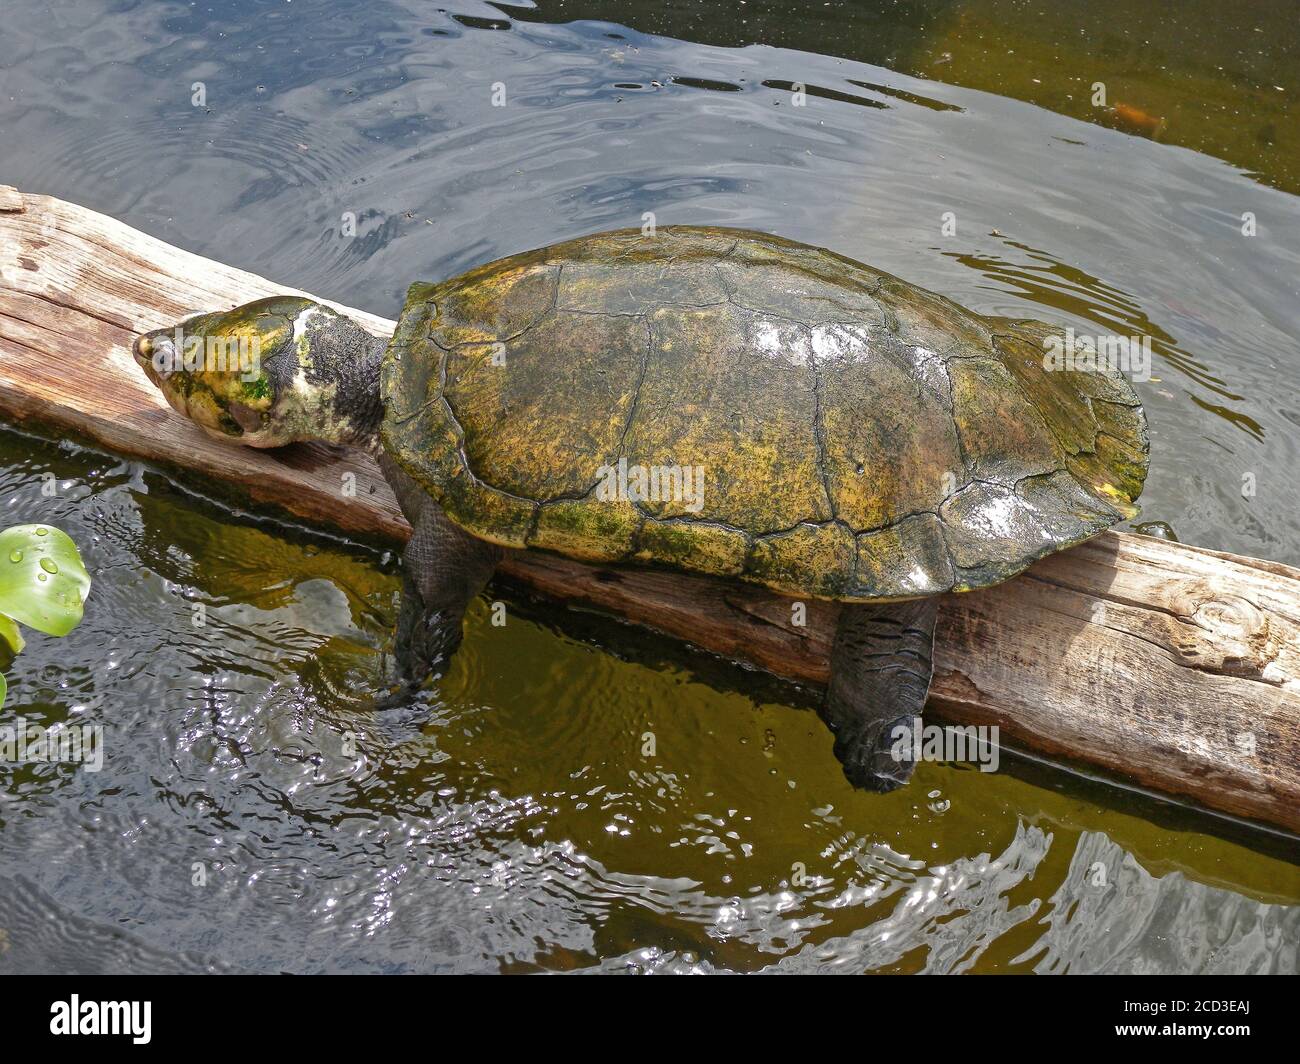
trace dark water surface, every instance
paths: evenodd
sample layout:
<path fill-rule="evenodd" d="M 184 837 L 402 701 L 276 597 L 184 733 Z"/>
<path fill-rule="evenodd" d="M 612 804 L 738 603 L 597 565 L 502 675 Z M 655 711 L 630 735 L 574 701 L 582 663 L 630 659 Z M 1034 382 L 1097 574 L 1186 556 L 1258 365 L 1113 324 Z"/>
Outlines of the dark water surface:
<path fill-rule="evenodd" d="M 161 474 L 135 464 L 0 430 L 0 526 L 39 519 L 65 528 L 82 546 L 96 583 L 85 623 L 62 642 L 36 636 L 13 665 L 3 721 L 91 721 L 107 730 L 104 771 L 0 764 L 0 969 L 513 970 L 1296 970 L 1300 965 L 1300 873 L 1295 846 L 1045 767 L 1008 761 L 997 774 L 923 763 L 912 786 L 885 798 L 854 793 L 842 779 L 809 695 L 612 625 L 518 602 L 501 629 L 478 602 L 454 667 L 420 708 L 374 717 L 357 695 L 396 614 L 397 566 L 375 551 L 245 518 L 181 493 Z M 1137 385 L 1152 421 L 1153 461 L 1142 519 L 1167 522 L 1183 540 L 1300 565 L 1300 240 L 1297 23 L 1292 5 L 951 2 L 868 4 L 541 3 L 539 7 L 307 0 L 198 4 L 8 0 L 0 44 L 0 182 L 81 202 L 189 249 L 382 314 L 395 315 L 410 280 L 441 278 L 496 256 L 643 220 L 749 226 L 829 247 L 949 295 L 975 309 L 1153 338 L 1155 380 Z M 1107 84 L 1108 108 L 1091 106 L 1093 83 Z M 640 755 L 645 730 L 657 734 L 657 756 Z M 790 84 L 807 85 L 807 107 L 794 107 Z"/>

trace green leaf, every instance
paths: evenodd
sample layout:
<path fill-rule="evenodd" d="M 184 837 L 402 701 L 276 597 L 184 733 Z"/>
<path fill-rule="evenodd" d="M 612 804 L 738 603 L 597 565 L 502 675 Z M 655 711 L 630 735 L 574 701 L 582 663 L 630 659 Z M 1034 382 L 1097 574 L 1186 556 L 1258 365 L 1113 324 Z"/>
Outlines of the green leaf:
<path fill-rule="evenodd" d="M 64 636 L 79 624 L 83 615 L 83 605 L 91 587 L 91 579 L 85 569 L 75 544 L 64 532 L 47 525 L 19 525 L 0 532 L 0 612 L 17 622 L 54 636 Z"/>
<path fill-rule="evenodd" d="M 0 708 L 2 708 L 5 701 L 7 689 L 7 683 L 3 673 L 0 673 Z"/>
<path fill-rule="evenodd" d="M 0 639 L 7 643 L 15 654 L 22 651 L 25 643 L 18 626 L 12 619 L 0 613 Z"/>

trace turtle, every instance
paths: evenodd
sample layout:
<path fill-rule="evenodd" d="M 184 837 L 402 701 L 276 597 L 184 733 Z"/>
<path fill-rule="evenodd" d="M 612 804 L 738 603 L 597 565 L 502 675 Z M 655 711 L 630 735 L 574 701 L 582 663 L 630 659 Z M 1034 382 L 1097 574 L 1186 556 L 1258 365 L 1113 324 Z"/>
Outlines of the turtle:
<path fill-rule="evenodd" d="M 914 767 L 900 738 L 918 725 L 930 686 L 937 605 L 942 596 L 986 588 L 1135 514 L 1150 460 L 1145 414 L 1134 389 L 1118 369 L 1053 361 L 1062 330 L 1037 321 L 985 316 L 841 254 L 765 233 L 721 227 L 673 226 L 604 232 L 499 259 L 442 282 L 412 284 L 391 341 L 373 336 L 338 310 L 299 295 L 274 296 L 144 333 L 132 345 L 136 361 L 174 409 L 217 438 L 264 449 L 312 440 L 370 448 L 411 526 L 393 656 L 404 691 L 428 681 L 461 644 L 464 613 L 508 552 L 545 551 L 604 567 L 648 566 L 720 580 L 758 584 L 800 603 L 814 598 L 840 603 L 822 712 L 846 778 L 856 787 L 883 792 L 906 783 Z"/>

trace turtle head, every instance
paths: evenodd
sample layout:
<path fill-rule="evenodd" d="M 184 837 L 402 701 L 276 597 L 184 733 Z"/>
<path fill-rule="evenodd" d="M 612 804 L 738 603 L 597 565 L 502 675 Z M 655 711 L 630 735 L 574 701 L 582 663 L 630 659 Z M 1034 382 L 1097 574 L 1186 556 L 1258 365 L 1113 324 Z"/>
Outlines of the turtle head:
<path fill-rule="evenodd" d="M 263 449 L 309 439 L 345 444 L 363 442 L 375 436 L 380 416 L 378 368 L 385 344 L 333 310 L 303 297 L 270 297 L 228 311 L 191 316 L 172 327 L 141 334 L 133 344 L 133 357 L 173 408 L 212 436 Z"/>

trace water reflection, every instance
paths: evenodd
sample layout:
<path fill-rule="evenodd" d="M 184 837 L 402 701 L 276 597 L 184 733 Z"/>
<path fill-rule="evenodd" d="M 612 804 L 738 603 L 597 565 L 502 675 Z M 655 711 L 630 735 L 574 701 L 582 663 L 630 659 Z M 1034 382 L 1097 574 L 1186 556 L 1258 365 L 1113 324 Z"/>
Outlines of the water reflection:
<path fill-rule="evenodd" d="M 1293 135 L 1300 77 L 1294 58 L 1300 43 L 1300 27 L 1290 0 L 1263 0 L 1228 11 L 1210 0 L 1184 0 L 1173 19 L 1161 8 L 1136 6 L 1124 0 L 1092 0 L 1084 6 L 1064 0 L 1044 0 L 1029 7 L 1018 0 L 910 0 L 898 3 L 750 0 L 744 5 L 709 5 L 690 0 L 621 0 L 616 9 L 601 0 L 536 0 L 535 4 L 494 4 L 516 21 L 562 22 L 614 18 L 642 32 L 728 47 L 760 44 L 836 56 L 1025 101 L 1076 119 L 1191 148 L 1236 164 L 1256 179 L 1294 193 L 1300 190 L 1300 140 Z M 1097 100 L 1096 84 L 1107 86 L 1105 100 Z"/>
<path fill-rule="evenodd" d="M 501 12 L 471 1 L 444 12 L 401 2 L 362 5 L 348 0 L 269 8 L 249 0 L 217 11 L 142 6 L 119 12 L 88 5 L 54 36 L 43 6 L 16 22 L 6 40 L 6 180 L 88 203 L 188 248 L 375 311 L 395 315 L 410 280 L 446 276 L 497 256 L 643 220 L 750 226 L 834 249 L 946 294 L 981 311 L 1150 336 L 1163 374 L 1138 388 L 1148 409 L 1157 456 L 1143 501 L 1147 518 L 1170 524 L 1184 541 L 1300 563 L 1300 502 L 1271 472 L 1300 462 L 1294 389 L 1297 319 L 1293 278 L 1300 274 L 1300 213 L 1294 200 L 1210 158 L 977 91 L 780 46 L 732 48 L 655 37 L 605 21 L 558 22 L 560 11 Z M 830 38 L 851 49 L 890 22 L 869 11 L 819 10 L 790 21 L 842 20 L 850 31 Z M 974 4 L 954 4 L 919 22 L 910 44 L 885 47 L 900 67 L 926 34 L 951 32 L 949 17 L 971 20 Z M 712 23 L 671 5 L 627 9 L 671 29 Z M 72 60 L 108 47 L 119 61 L 105 67 Z M 102 121 L 98 100 L 124 100 L 113 122 Z M 1255 498 L 1241 494 L 1247 472 L 1260 484 Z M 205 106 L 191 105 L 197 82 L 206 87 Z M 992 40 L 976 34 L 961 39 L 986 50 Z M 757 11 L 746 35 L 770 23 Z"/>
<path fill-rule="evenodd" d="M 373 717 L 356 698 L 389 633 L 399 586 L 392 560 L 346 543 L 313 541 L 199 505 L 144 468 L 0 433 L 0 521 L 49 520 L 74 534 L 96 577 L 95 606 L 73 639 L 34 642 L 13 666 L 10 708 L 42 721 L 89 717 L 109 729 L 109 762 L 97 777 L 52 766 L 0 767 L 0 969 L 57 964 L 312 971 L 812 967 L 935 970 L 1117 967 L 1292 968 L 1300 879 L 1293 851 L 1223 838 L 1198 819 L 1171 821 L 1067 778 L 923 764 L 911 789 L 881 799 L 852 793 L 835 769 L 828 738 L 801 693 L 612 628 L 514 605 L 507 629 L 492 627 L 480 602 L 450 674 L 410 713 Z M 1151 419 L 1155 459 L 1143 506 L 1187 542 L 1300 563 L 1300 505 L 1289 476 L 1300 461 L 1295 379 L 1300 220 L 1290 183 L 1288 126 L 1250 152 L 1250 173 L 1171 145 L 1201 98 L 1185 88 L 1181 112 L 1153 102 L 1176 78 L 1115 99 L 1168 120 L 1160 143 L 1005 98 L 1022 96 L 1086 118 L 1059 81 L 1029 90 L 1044 60 L 1021 42 L 1044 34 L 990 2 L 789 10 L 755 1 L 741 27 L 695 3 L 535 7 L 334 0 L 276 5 L 244 0 L 214 8 L 86 2 L 72 9 L 19 0 L 0 42 L 0 179 L 99 208 L 184 247 L 377 312 L 395 314 L 408 283 L 602 228 L 681 222 L 748 226 L 833 248 L 990 313 L 1152 336 L 1158 380 L 1138 385 Z M 1288 107 L 1290 89 L 1248 121 L 1200 126 L 1229 159 Z M 1288 31 L 1260 6 L 1264 34 L 1244 94 L 1253 102 Z M 77 913 L 86 921 L 81 951 L 42 938 L 33 912 Z M 1203 32 L 1199 51 L 1169 30 L 1183 69 L 1208 70 L 1230 34 Z M 1159 918 L 1172 907 L 1205 933 L 1159 946 Z M 1087 872 L 1101 860 L 1113 889 L 1088 895 Z M 1108 32 L 1131 40 L 1147 16 L 1130 12 Z M 1106 76 L 1134 59 L 1131 49 L 1094 58 Z M 39 492 L 44 471 L 64 485 L 55 501 Z M 658 757 L 640 755 L 644 731 L 658 735 Z M 1242 497 L 1242 473 L 1258 474 L 1258 496 Z"/>
<path fill-rule="evenodd" d="M 1237 898 L 1230 953 L 1205 954 L 1200 941 L 1164 958 L 1172 966 L 1294 966 L 1294 944 L 1253 931 L 1252 912 L 1300 904 L 1300 873 L 1286 856 L 1207 833 L 1207 822 L 1136 814 L 1121 793 L 1078 785 L 1062 774 L 1024 775 L 1013 762 L 994 775 L 943 765 L 920 765 L 913 788 L 881 798 L 852 791 L 838 772 L 809 694 L 595 619 L 511 601 L 506 629 L 494 627 L 480 601 L 451 672 L 409 711 L 373 715 L 359 698 L 395 616 L 400 585 L 391 560 L 343 543 L 308 539 L 201 504 L 141 467 L 0 433 L 0 498 L 15 517 L 37 507 L 79 542 L 96 580 L 96 604 L 74 639 L 33 641 L 11 669 L 11 713 L 45 724 L 73 718 L 105 727 L 107 760 L 98 775 L 49 764 L 0 768 L 0 925 L 7 937 L 0 968 L 306 971 L 536 970 L 641 967 L 1009 970 L 1090 960 L 1105 928 L 1123 927 L 1138 949 L 1147 920 L 1132 869 L 1162 877 L 1164 896 L 1193 906 Z M 1070 854 L 1094 835 L 1122 841 L 1104 860 L 1116 889 L 1058 926 L 1052 900 L 1080 890 Z M 54 469 L 78 489 L 68 501 L 42 502 L 40 471 Z M 73 933 L 52 937 L 36 914 L 78 914 Z M 641 748 L 647 730 L 658 737 L 653 757 Z M 1116 951 L 1105 962 L 1120 965 L 1138 954 Z"/>

